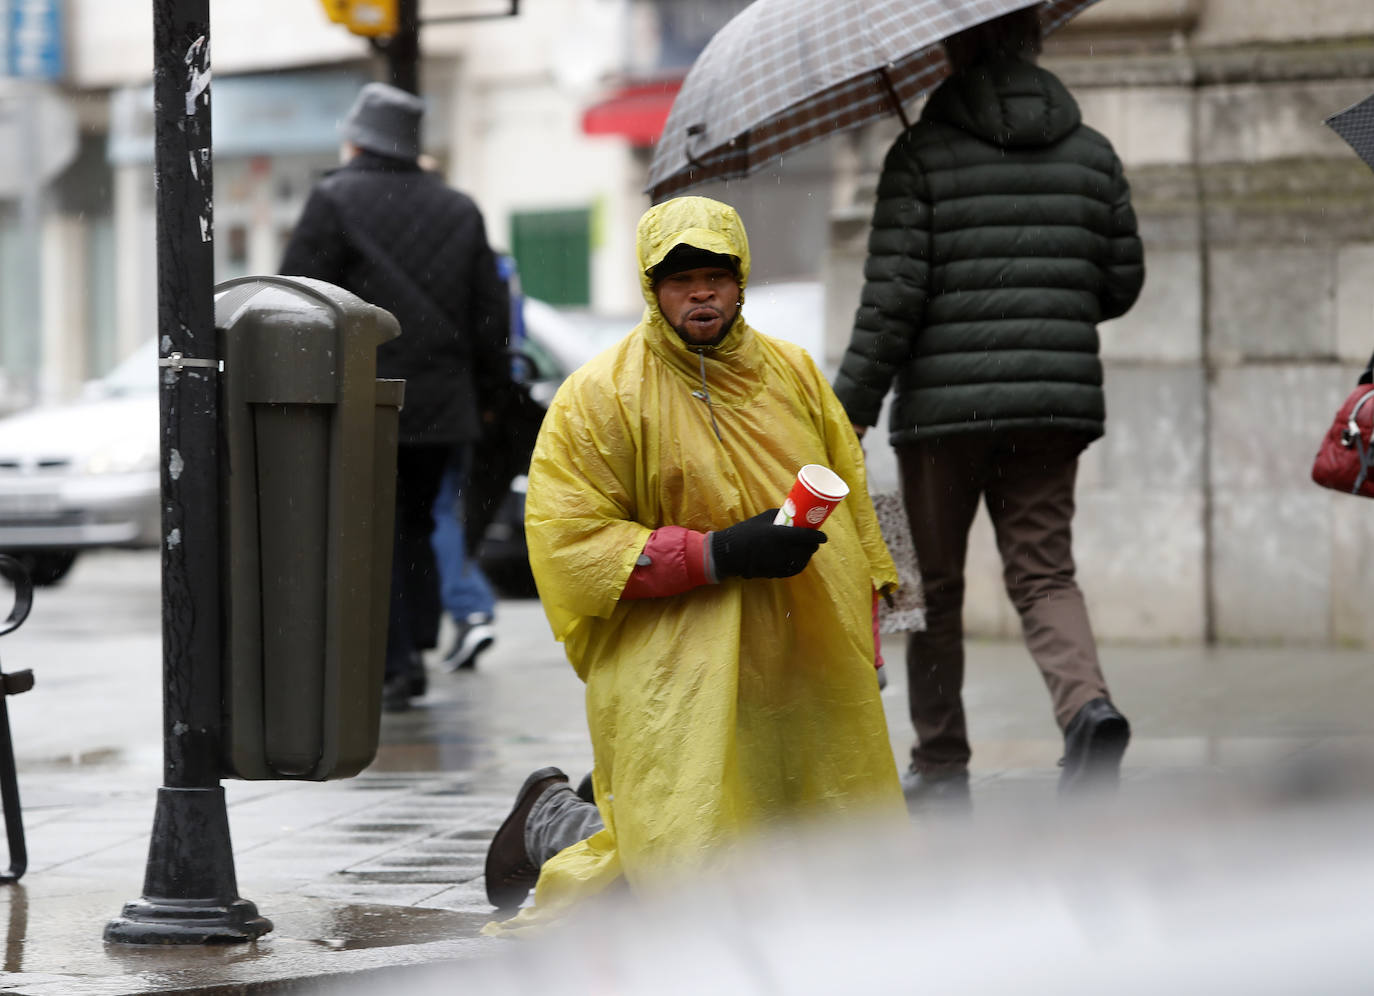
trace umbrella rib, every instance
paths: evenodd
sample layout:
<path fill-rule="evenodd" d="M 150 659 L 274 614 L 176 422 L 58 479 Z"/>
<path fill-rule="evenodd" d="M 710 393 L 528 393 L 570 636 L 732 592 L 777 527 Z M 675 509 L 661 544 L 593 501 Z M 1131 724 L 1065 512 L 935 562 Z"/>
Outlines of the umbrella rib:
<path fill-rule="evenodd" d="M 878 73 L 896 112 L 902 122 L 904 129 L 909 129 L 911 124 L 889 73 L 887 65 L 878 69 Z"/>

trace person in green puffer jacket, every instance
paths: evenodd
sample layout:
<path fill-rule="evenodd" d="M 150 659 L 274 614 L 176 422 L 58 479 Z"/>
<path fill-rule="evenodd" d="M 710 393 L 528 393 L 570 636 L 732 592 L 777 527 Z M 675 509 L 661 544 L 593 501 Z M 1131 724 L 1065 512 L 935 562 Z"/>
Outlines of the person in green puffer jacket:
<path fill-rule="evenodd" d="M 1123 168 L 1108 139 L 1082 123 L 1077 104 L 1057 77 L 1034 63 L 1041 44 L 1037 9 L 1028 7 L 950 37 L 944 45 L 954 72 L 932 93 L 919 119 L 888 151 L 878 186 L 861 302 L 834 388 L 860 436 L 877 421 L 885 395 L 893 388 L 890 428 L 926 600 L 926 631 L 910 634 L 907 656 L 909 706 L 917 740 L 903 784 L 910 805 L 934 801 L 967 806 L 969 746 L 961 690 L 963 679 L 962 611 L 967 537 L 980 498 L 987 501 L 1010 597 L 1020 615 L 1028 647 L 1044 677 L 1065 742 L 1060 791 L 1115 784 L 1130 725 L 1111 703 L 1074 566 L 1071 537 L 1077 455 L 1104 431 L 1105 412 L 1097 323 L 1123 315 L 1137 298 L 1144 280 L 1143 252 Z"/>

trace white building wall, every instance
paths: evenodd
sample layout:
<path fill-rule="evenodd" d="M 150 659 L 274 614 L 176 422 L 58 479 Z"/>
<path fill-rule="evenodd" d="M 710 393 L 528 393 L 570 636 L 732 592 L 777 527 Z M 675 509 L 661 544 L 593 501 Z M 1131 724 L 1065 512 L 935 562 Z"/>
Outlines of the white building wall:
<path fill-rule="evenodd" d="M 484 212 L 493 244 L 508 250 L 511 244 L 510 219 L 516 212 L 590 208 L 593 213 L 593 242 L 591 258 L 591 309 L 616 314 L 637 310 L 642 300 L 635 276 L 634 225 L 649 201 L 641 192 L 643 171 L 627 141 L 613 136 L 587 136 L 580 130 L 583 111 L 605 95 L 624 64 L 627 5 L 623 0 L 525 0 L 519 17 L 459 27 L 437 25 L 426 30 L 424 45 L 431 58 L 451 58 L 458 62 L 452 102 L 450 182 L 472 195 Z"/>
<path fill-rule="evenodd" d="M 215 0 L 211 4 L 212 65 L 214 72 L 231 73 L 252 72 L 367 58 L 368 43 L 327 20 L 318 0 Z M 153 62 L 151 5 L 145 0 L 68 0 L 69 84 L 80 89 L 101 89 L 151 79 Z"/>

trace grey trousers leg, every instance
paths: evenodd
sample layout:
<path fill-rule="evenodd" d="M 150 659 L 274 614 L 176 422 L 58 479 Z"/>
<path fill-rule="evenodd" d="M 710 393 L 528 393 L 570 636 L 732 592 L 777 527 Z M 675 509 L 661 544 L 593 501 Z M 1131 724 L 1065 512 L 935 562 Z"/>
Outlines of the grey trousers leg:
<path fill-rule="evenodd" d="M 541 867 L 550 858 L 567 847 L 586 839 L 605 827 L 596 806 L 581 799 L 568 784 L 561 782 L 547 788 L 532 807 L 526 824 L 525 843 L 527 854 L 534 864 Z"/>

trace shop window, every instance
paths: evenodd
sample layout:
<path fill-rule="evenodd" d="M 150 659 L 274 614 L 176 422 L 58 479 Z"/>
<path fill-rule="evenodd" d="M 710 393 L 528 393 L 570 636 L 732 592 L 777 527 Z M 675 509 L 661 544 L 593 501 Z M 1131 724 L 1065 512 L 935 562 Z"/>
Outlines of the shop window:
<path fill-rule="evenodd" d="M 512 253 L 517 262 L 522 288 L 525 294 L 555 305 L 587 306 L 591 303 L 590 290 L 591 213 L 589 209 L 513 213 L 511 219 Z"/>

